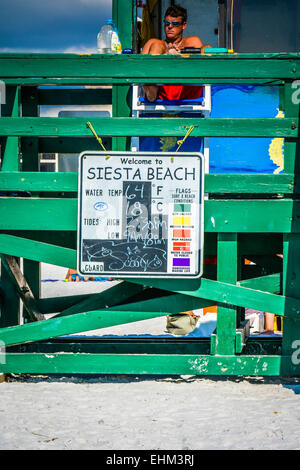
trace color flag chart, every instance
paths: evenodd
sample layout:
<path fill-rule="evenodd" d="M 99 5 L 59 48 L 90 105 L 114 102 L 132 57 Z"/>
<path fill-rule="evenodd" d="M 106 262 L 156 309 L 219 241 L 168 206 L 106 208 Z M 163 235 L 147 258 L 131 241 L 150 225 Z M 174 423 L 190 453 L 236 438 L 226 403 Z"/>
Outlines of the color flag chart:
<path fill-rule="evenodd" d="M 102 274 L 116 277 L 195 278 L 202 276 L 203 254 L 203 242 L 204 158 L 201 153 L 123 152 L 94 152 L 86 151 L 79 156 L 78 239 L 77 262 L 78 272 L 84 275 L 95 276 Z"/>
<path fill-rule="evenodd" d="M 198 235 L 197 231 L 199 227 L 197 221 L 198 212 L 195 202 L 187 202 L 170 204 L 169 223 L 170 223 L 169 232 L 169 245 L 170 249 L 169 258 L 169 265 L 168 269 L 175 273 L 186 273 L 195 272 L 197 269 L 194 263 L 197 262 L 197 258 L 194 253 L 198 251 Z M 186 199 L 192 196 L 189 192 L 191 188 L 185 188 L 183 195 Z"/>

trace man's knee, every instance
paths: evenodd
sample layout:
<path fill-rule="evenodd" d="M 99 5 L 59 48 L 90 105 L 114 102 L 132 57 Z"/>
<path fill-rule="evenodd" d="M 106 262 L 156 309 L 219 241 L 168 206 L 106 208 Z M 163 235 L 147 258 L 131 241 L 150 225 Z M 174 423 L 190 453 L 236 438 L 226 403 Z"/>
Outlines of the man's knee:
<path fill-rule="evenodd" d="M 155 55 L 163 54 L 167 53 L 167 48 L 165 44 L 163 42 L 159 41 L 156 41 L 151 44 L 149 51 L 150 54 Z"/>

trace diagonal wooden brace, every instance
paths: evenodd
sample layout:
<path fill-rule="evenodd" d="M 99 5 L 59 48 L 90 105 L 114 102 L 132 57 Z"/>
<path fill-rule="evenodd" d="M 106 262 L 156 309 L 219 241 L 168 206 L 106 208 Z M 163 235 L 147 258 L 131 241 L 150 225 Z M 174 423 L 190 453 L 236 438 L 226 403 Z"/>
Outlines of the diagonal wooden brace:
<path fill-rule="evenodd" d="M 36 300 L 25 278 L 15 257 L 10 255 L 2 255 L 1 260 L 10 277 L 12 281 L 16 286 L 20 296 L 27 311 L 31 319 L 35 321 L 45 320 L 45 316 L 42 314 L 38 308 Z"/>

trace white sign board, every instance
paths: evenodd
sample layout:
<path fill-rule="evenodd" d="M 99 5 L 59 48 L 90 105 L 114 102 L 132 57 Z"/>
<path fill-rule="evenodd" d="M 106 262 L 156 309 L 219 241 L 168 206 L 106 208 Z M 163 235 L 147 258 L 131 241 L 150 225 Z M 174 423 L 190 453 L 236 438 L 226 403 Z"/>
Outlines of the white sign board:
<path fill-rule="evenodd" d="M 88 151 L 80 154 L 79 158 L 78 227 L 78 273 L 89 276 L 106 275 L 117 277 L 196 278 L 202 275 L 203 237 L 203 187 L 204 165 L 202 153 L 120 152 L 94 152 Z"/>

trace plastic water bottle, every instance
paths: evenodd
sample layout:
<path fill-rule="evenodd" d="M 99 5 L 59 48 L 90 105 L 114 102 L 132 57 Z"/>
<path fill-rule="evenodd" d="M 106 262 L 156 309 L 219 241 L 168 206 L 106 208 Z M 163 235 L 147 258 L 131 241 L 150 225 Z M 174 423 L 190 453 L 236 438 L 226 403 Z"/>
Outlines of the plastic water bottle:
<path fill-rule="evenodd" d="M 121 54 L 122 50 L 121 44 L 119 38 L 117 29 L 111 19 L 108 19 L 102 27 L 97 37 L 97 52 L 103 54 Z"/>

